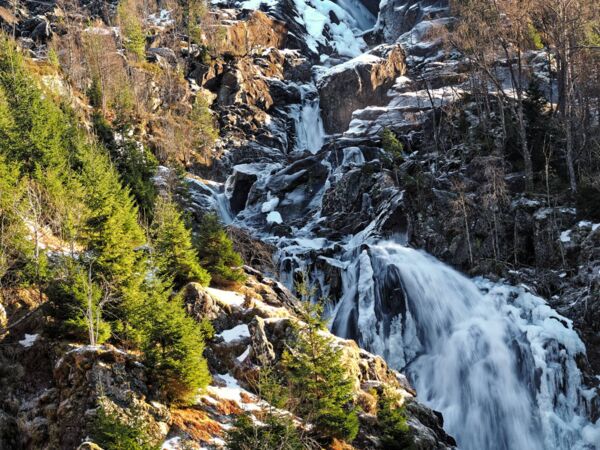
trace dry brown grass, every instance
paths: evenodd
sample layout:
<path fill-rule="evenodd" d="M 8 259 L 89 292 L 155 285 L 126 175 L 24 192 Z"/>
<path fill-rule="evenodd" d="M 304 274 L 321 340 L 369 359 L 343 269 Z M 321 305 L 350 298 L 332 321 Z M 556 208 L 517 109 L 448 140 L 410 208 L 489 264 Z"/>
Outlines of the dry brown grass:
<path fill-rule="evenodd" d="M 329 450 L 352 450 L 356 448 L 352 446 L 352 445 L 340 440 L 336 439 L 335 438 L 331 444 L 330 443 Z"/>
<path fill-rule="evenodd" d="M 172 420 L 173 426 L 175 426 L 190 436 L 193 440 L 197 441 L 208 442 L 215 437 L 220 437 L 222 434 L 222 429 L 218 422 L 212 419 L 203 411 L 191 408 L 184 409 L 177 409 L 172 411 Z"/>

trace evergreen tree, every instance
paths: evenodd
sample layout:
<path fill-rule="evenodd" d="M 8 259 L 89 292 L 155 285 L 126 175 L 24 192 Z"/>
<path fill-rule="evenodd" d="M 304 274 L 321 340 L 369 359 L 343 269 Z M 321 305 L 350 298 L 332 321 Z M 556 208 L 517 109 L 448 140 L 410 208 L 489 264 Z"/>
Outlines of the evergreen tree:
<path fill-rule="evenodd" d="M 102 315 L 102 309 L 108 298 L 108 291 L 101 288 L 93 279 L 92 266 L 86 267 L 69 258 L 65 258 L 61 276 L 57 276 L 50 284 L 47 290 L 48 295 L 53 307 L 53 314 L 57 321 L 62 334 L 94 345 L 103 343 L 111 336 L 111 325 L 105 321 Z"/>
<path fill-rule="evenodd" d="M 397 136 L 388 128 L 384 128 L 381 136 L 383 149 L 388 153 L 395 159 L 400 159 L 403 155 L 403 147 L 402 143 L 398 140 Z"/>
<path fill-rule="evenodd" d="M 234 427 L 228 430 L 226 438 L 227 448 L 231 450 L 302 450 L 306 448 L 303 444 L 296 430 L 292 419 L 288 416 L 281 414 L 273 414 L 266 417 L 261 424 L 256 424 L 249 413 L 239 415 L 234 423 Z"/>
<path fill-rule="evenodd" d="M 215 125 L 215 121 L 207 100 L 202 94 L 197 94 L 193 106 L 190 116 L 192 147 L 206 158 L 208 157 L 208 153 L 219 136 L 219 132 Z M 191 164 L 191 152 L 185 152 L 186 164 Z"/>
<path fill-rule="evenodd" d="M 210 374 L 206 361 L 203 356 L 205 332 L 206 327 L 200 325 L 187 315 L 180 297 L 169 298 L 170 289 L 160 280 L 155 279 L 148 286 L 141 304 L 130 313 L 134 318 L 134 324 L 141 332 L 141 347 L 144 352 L 147 366 L 150 370 L 151 380 L 163 400 L 170 402 L 186 403 L 193 399 L 198 390 L 207 386 L 210 381 Z"/>
<path fill-rule="evenodd" d="M 210 281 L 210 274 L 199 265 L 197 254 L 192 244 L 191 232 L 186 227 L 178 207 L 171 198 L 160 196 L 156 201 L 154 213 L 154 218 L 151 228 L 151 239 L 155 254 L 154 261 L 162 278 L 173 280 L 176 287 L 180 287 L 187 282 L 196 281 L 204 285 L 208 285 Z"/>
<path fill-rule="evenodd" d="M 377 416 L 378 424 L 381 430 L 381 441 L 386 449 L 395 450 L 404 450 L 412 448 L 413 440 L 410 434 L 410 430 L 407 424 L 405 410 L 402 404 L 402 400 L 398 394 L 387 388 L 386 388 L 378 398 L 378 407 Z"/>
<path fill-rule="evenodd" d="M 244 281 L 246 277 L 243 271 L 240 267 L 243 263 L 241 256 L 234 251 L 232 242 L 226 233 L 219 220 L 215 214 L 205 214 L 201 222 L 196 246 L 197 248 L 201 266 L 208 270 L 211 275 L 214 282 L 218 284 L 233 284 Z"/>
<path fill-rule="evenodd" d="M 13 160 L 19 161 L 25 170 L 32 174 L 37 167 L 60 166 L 64 171 L 67 160 L 68 141 L 70 137 L 69 124 L 60 108 L 48 96 L 44 96 L 28 74 L 24 66 L 22 57 L 17 50 L 14 43 L 5 38 L 0 37 L 0 88 L 3 92 L 1 103 L 6 103 L 13 125 L 13 144 L 8 149 L 6 156 Z"/>
<path fill-rule="evenodd" d="M 337 347 L 332 338 L 322 332 L 327 329 L 321 317 L 322 307 L 306 305 L 301 317 L 303 322 L 297 325 L 295 338 L 288 342 L 289 350 L 284 353 L 283 360 L 294 397 L 298 399 L 298 413 L 310 422 L 321 437 L 336 438 L 352 441 L 357 436 L 359 424 L 356 409 L 351 406 L 353 398 L 353 383 L 344 366 L 342 350 Z"/>
<path fill-rule="evenodd" d="M 95 442 L 105 450 L 159 450 L 160 446 L 154 444 L 149 431 L 147 423 L 143 421 L 143 416 L 133 411 L 125 418 L 119 417 L 116 413 L 105 408 L 101 399 L 95 420 L 93 424 L 92 436 Z"/>
<path fill-rule="evenodd" d="M 88 188 L 87 197 L 87 204 L 90 210 L 90 215 L 86 224 L 87 246 L 92 253 L 99 272 L 118 288 L 131 282 L 133 276 L 140 274 L 140 256 L 136 250 L 145 243 L 145 236 L 137 220 L 137 209 L 128 191 L 122 187 L 117 173 L 106 158 L 96 147 L 84 148 L 80 155 L 82 167 L 81 181 Z"/>
<path fill-rule="evenodd" d="M 238 417 L 232 429 L 228 431 L 226 439 L 230 450 L 252 450 L 256 449 L 271 450 L 298 450 L 306 448 L 302 441 L 301 437 L 295 426 L 290 414 L 284 413 L 280 410 L 292 410 L 293 406 L 288 394 L 284 379 L 271 367 L 263 367 L 259 370 L 257 388 L 259 397 L 267 403 L 260 416 L 261 423 L 256 423 L 248 413 Z"/>
<path fill-rule="evenodd" d="M 124 43 L 125 49 L 139 60 L 142 61 L 145 59 L 145 52 L 146 38 L 141 21 L 135 8 L 135 5 L 129 0 L 121 0 L 117 8 L 117 12 L 121 28 L 122 34 L 124 38 Z"/>
<path fill-rule="evenodd" d="M 7 276 L 17 268 L 24 265 L 30 257 L 32 252 L 31 244 L 27 237 L 27 230 L 22 219 L 22 212 L 24 208 L 24 190 L 19 181 L 19 169 L 14 165 L 9 165 L 0 152 L 0 285 Z M 13 272 L 14 277 L 18 275 Z"/>

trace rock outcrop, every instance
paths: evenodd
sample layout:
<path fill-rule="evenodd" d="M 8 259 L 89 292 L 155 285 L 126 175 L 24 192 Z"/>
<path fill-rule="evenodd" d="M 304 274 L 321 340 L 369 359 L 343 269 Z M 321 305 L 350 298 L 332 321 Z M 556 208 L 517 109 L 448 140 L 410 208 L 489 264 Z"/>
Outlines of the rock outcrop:
<path fill-rule="evenodd" d="M 340 133 L 347 130 L 353 112 L 369 105 L 383 105 L 389 102 L 387 95 L 388 90 L 392 87 L 397 77 L 403 75 L 406 71 L 404 50 L 398 45 L 382 45 L 358 57 L 325 71 L 320 77 L 317 84 L 321 100 L 322 115 L 326 132 L 331 133 Z"/>
<path fill-rule="evenodd" d="M 213 312 L 220 311 L 212 322 L 215 326 L 216 336 L 208 343 L 207 354 L 212 370 L 218 375 L 206 395 L 214 400 L 197 404 L 193 408 L 203 410 L 215 420 L 218 428 L 223 428 L 235 418 L 235 414 L 244 411 L 259 414 L 261 409 L 251 405 L 259 401 L 254 393 L 258 371 L 265 367 L 276 367 L 286 346 L 286 342 L 292 335 L 292 324 L 300 322 L 295 311 L 298 307 L 297 301 L 282 285 L 247 268 L 248 280 L 238 293 L 191 285 L 186 288 L 186 292 L 194 292 L 195 304 L 200 305 L 210 304 Z M 407 406 L 408 422 L 417 449 L 453 449 L 456 442 L 443 431 L 441 416 L 415 401 L 415 394 L 405 377 L 396 371 L 389 368 L 383 359 L 360 349 L 354 341 L 342 339 L 329 335 L 342 350 L 346 367 L 355 384 L 355 401 L 367 406 L 371 390 L 392 389 L 400 394 Z M 367 409 L 360 415 L 361 431 L 353 445 L 358 449 L 382 448 L 377 436 L 375 409 Z M 169 435 L 171 439 L 185 439 L 190 437 L 175 426 Z M 228 398 L 232 402 L 225 410 L 222 405 L 218 413 L 209 407 Z M 221 384 L 239 393 L 233 397 L 220 391 Z M 215 431 L 215 436 L 222 435 L 222 431 Z"/>

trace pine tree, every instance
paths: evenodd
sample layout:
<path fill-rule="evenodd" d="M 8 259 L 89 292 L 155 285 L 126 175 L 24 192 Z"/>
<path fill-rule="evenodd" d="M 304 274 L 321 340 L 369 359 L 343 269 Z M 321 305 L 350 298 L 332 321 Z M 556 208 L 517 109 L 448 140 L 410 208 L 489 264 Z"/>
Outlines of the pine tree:
<path fill-rule="evenodd" d="M 214 282 L 218 284 L 233 284 L 241 282 L 245 280 L 245 275 L 240 267 L 243 263 L 241 256 L 234 251 L 232 242 L 226 233 L 219 220 L 215 214 L 205 214 L 201 222 L 196 247 L 197 247 L 201 265 L 210 273 Z"/>
<path fill-rule="evenodd" d="M 385 449 L 396 450 L 412 449 L 413 440 L 410 434 L 410 430 L 406 421 L 406 414 L 403 406 L 401 397 L 396 393 L 387 387 L 378 398 L 378 408 L 377 415 L 378 425 L 381 431 L 381 441 Z"/>
<path fill-rule="evenodd" d="M 219 135 L 214 119 L 207 100 L 202 94 L 197 94 L 193 106 L 190 116 L 191 124 L 191 132 L 193 147 L 203 155 L 206 159 L 208 152 L 213 146 Z M 191 164 L 190 153 L 186 152 L 186 164 Z"/>
<path fill-rule="evenodd" d="M 129 412 L 126 417 L 121 417 L 104 406 L 104 400 L 100 398 L 100 405 L 98 408 L 96 417 L 93 423 L 92 435 L 94 442 L 100 445 L 103 450 L 159 450 L 160 446 L 154 443 L 148 424 L 138 412 L 134 410 Z"/>
<path fill-rule="evenodd" d="M 136 10 L 133 2 L 129 0 L 121 0 L 118 5 L 117 12 L 124 40 L 125 49 L 142 62 L 145 58 L 145 52 L 146 38 L 141 21 Z"/>
<path fill-rule="evenodd" d="M 88 188 L 87 197 L 87 204 L 90 210 L 90 215 L 86 223 L 87 247 L 92 253 L 100 273 L 108 279 L 118 288 L 131 281 L 132 277 L 141 270 L 138 248 L 145 243 L 145 236 L 137 220 L 137 209 L 128 191 L 121 186 L 118 175 L 109 162 L 107 157 L 94 147 L 90 147 L 82 150 L 80 155 L 82 167 L 81 182 Z"/>
<path fill-rule="evenodd" d="M 171 198 L 160 196 L 156 201 L 154 213 L 154 218 L 151 228 L 151 239 L 155 254 L 154 261 L 162 278 L 172 279 L 176 287 L 180 287 L 187 282 L 196 281 L 204 285 L 208 285 L 210 281 L 210 274 L 200 266 L 197 255 L 192 243 L 191 232 L 186 227 L 181 214 L 177 205 Z"/>
<path fill-rule="evenodd" d="M 334 340 L 322 332 L 327 329 L 321 317 L 322 307 L 306 305 L 301 317 L 303 322 L 297 325 L 295 338 L 288 343 L 289 349 L 283 356 L 283 363 L 286 368 L 293 396 L 299 400 L 298 413 L 313 425 L 321 437 L 343 439 L 351 442 L 358 433 L 358 419 L 356 409 L 351 406 L 353 398 L 353 383 L 344 366 L 342 350 L 336 346 Z"/>
<path fill-rule="evenodd" d="M 296 430 L 292 419 L 288 416 L 280 414 L 269 415 L 259 424 L 255 423 L 249 413 L 239 415 L 236 420 L 233 428 L 228 431 L 226 436 L 227 448 L 231 450 L 302 450 L 306 448 L 303 444 Z"/>
<path fill-rule="evenodd" d="M 187 315 L 180 297 L 169 298 L 170 290 L 166 284 L 155 278 L 145 290 L 145 295 L 140 305 L 131 312 L 135 325 L 141 332 L 141 347 L 144 352 L 147 366 L 150 370 L 150 377 L 161 398 L 168 402 L 186 403 L 192 400 L 197 391 L 205 387 L 210 381 L 210 374 L 206 361 L 203 356 L 205 332 L 205 327 L 200 325 Z"/>
<path fill-rule="evenodd" d="M 15 47 L 14 43 L 5 38 L 0 37 L 0 90 L 4 91 L 3 99 L 0 103 L 5 103 L 12 118 L 14 145 L 10 146 L 6 155 L 9 159 L 20 161 L 24 169 L 32 173 L 38 167 L 46 167 L 52 164 L 64 168 L 67 160 L 68 140 L 70 136 L 69 131 L 69 124 L 60 108 L 47 96 L 42 95 L 42 91 L 37 87 L 25 69 L 22 57 Z"/>
<path fill-rule="evenodd" d="M 13 164 L 9 165 L 3 155 L 0 152 L 0 285 L 7 276 L 16 269 L 23 266 L 30 258 L 32 253 L 31 243 L 27 238 L 27 229 L 22 219 L 22 212 L 24 208 L 24 190 L 19 181 L 19 169 Z M 13 278 L 18 276 L 13 273 Z"/>
<path fill-rule="evenodd" d="M 86 267 L 70 258 L 65 258 L 61 277 L 58 273 L 46 291 L 53 307 L 52 312 L 58 323 L 62 335 L 72 337 L 80 341 L 85 341 L 92 345 L 100 344 L 106 341 L 111 335 L 111 326 L 103 317 L 103 308 L 109 299 L 109 290 L 100 286 L 93 278 L 93 263 Z"/>

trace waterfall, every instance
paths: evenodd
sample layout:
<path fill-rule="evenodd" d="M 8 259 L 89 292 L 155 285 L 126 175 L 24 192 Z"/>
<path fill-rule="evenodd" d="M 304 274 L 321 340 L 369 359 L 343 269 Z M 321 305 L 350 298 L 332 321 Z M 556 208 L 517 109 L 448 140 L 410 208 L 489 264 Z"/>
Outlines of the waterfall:
<path fill-rule="evenodd" d="M 343 337 L 355 338 L 363 348 L 382 355 L 392 367 L 403 369 L 413 384 L 422 402 L 443 414 L 446 430 L 457 439 L 459 448 L 466 450 L 565 450 L 591 448 L 600 430 L 600 421 L 595 427 L 587 419 L 595 393 L 584 388 L 576 360 L 577 355 L 585 354 L 585 347 L 573 329 L 571 322 L 554 311 L 541 299 L 520 288 L 495 283 L 482 279 L 472 281 L 426 254 L 389 241 L 353 250 L 347 255 L 352 261 L 343 274 L 343 297 L 333 313 L 332 330 Z"/>
<path fill-rule="evenodd" d="M 295 150 L 300 151 L 308 150 L 312 153 L 316 153 L 320 150 L 324 143 L 325 133 L 320 111 L 320 106 L 319 95 L 314 84 L 299 85 L 301 96 L 301 105 L 291 105 L 289 114 L 293 117 L 294 121 L 296 135 Z"/>

